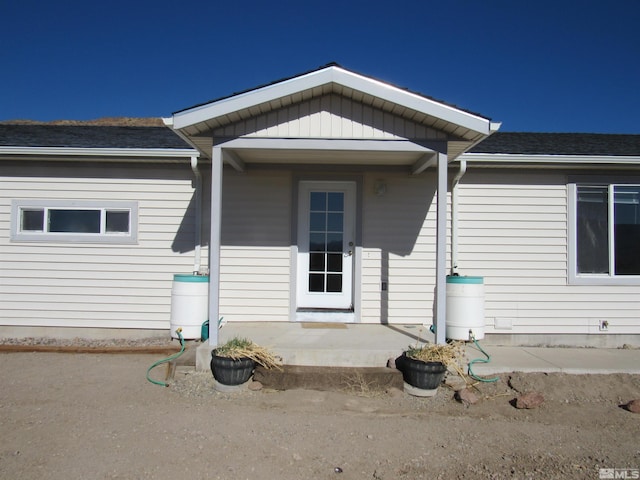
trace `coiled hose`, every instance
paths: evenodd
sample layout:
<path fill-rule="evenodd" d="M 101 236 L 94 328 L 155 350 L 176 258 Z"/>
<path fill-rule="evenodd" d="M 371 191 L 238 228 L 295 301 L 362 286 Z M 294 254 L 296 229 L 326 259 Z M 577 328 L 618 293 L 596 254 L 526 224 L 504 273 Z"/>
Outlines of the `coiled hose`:
<path fill-rule="evenodd" d="M 176 331 L 181 345 L 181 350 L 178 352 L 162 360 L 156 362 L 148 368 L 146 376 L 147 380 L 152 383 L 156 385 L 167 387 L 170 385 L 165 382 L 158 381 L 150 378 L 150 372 L 156 367 L 162 364 L 170 362 L 177 359 L 184 353 L 185 347 L 184 340 L 182 334 L 181 335 L 182 328 L 178 328 Z"/>
<path fill-rule="evenodd" d="M 471 338 L 474 343 L 479 350 L 486 356 L 486 359 L 481 358 L 475 359 L 470 361 L 468 365 L 468 373 L 470 377 L 477 381 L 488 383 L 496 382 L 501 378 L 497 377 L 487 379 L 479 377 L 474 374 L 472 370 L 472 366 L 477 363 L 489 363 L 491 359 L 490 355 L 484 351 L 475 338 L 472 334 Z"/>

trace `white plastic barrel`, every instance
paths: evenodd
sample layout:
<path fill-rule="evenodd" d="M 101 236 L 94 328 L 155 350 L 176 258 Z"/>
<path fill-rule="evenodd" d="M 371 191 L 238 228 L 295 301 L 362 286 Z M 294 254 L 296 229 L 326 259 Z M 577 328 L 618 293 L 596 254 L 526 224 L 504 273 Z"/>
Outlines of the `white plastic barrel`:
<path fill-rule="evenodd" d="M 484 339 L 484 284 L 483 277 L 461 276 L 448 276 L 446 282 L 446 335 L 447 339 L 470 341 L 472 336 L 476 339 Z"/>
<path fill-rule="evenodd" d="M 182 274 L 175 274 L 172 286 L 170 327 L 172 338 L 178 338 L 176 331 L 179 327 L 183 328 L 181 334 L 184 339 L 199 339 L 201 336 L 201 326 L 208 318 L 208 301 L 209 277 L 204 275 Z"/>

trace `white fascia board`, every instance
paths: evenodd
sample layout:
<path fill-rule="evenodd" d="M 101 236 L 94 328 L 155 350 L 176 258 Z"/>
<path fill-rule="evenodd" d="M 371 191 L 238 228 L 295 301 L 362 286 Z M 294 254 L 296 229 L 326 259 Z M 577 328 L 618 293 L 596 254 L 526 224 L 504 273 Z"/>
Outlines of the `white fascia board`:
<path fill-rule="evenodd" d="M 340 85 L 364 92 L 379 98 L 429 115 L 485 135 L 493 133 L 490 129 L 492 122 L 488 119 L 477 116 L 448 105 L 435 101 L 409 91 L 335 67 L 334 81 Z"/>
<path fill-rule="evenodd" d="M 20 155 L 43 156 L 85 156 L 110 157 L 136 157 L 177 158 L 190 158 L 194 156 L 199 156 L 199 152 L 194 149 L 150 149 L 128 148 L 86 148 L 64 147 L 26 147 L 0 146 L 0 155 Z"/>
<path fill-rule="evenodd" d="M 246 149 L 307 150 L 352 151 L 368 151 L 409 152 L 432 153 L 435 151 L 428 148 L 406 140 L 369 140 L 327 139 L 251 138 L 237 138 L 214 146 L 218 147 L 237 150 Z"/>
<path fill-rule="evenodd" d="M 615 156 L 593 155 L 537 155 L 515 154 L 499 154 L 477 153 L 465 153 L 457 158 L 469 162 L 495 163 L 496 164 L 504 163 L 543 164 L 612 164 L 631 165 L 640 164 L 640 156 Z"/>
<path fill-rule="evenodd" d="M 332 65 L 324 69 L 230 97 L 174 114 L 173 119 L 173 129 L 180 129 L 221 116 L 303 91 L 331 83 L 335 83 L 429 115 L 485 135 L 492 133 L 492 122 L 485 118 L 480 117 L 377 80 L 362 76 Z"/>
<path fill-rule="evenodd" d="M 173 115 L 173 126 L 174 130 L 180 129 L 234 112 L 290 95 L 332 82 L 331 69 L 336 67 L 329 67 L 324 69 L 277 83 L 226 98 L 210 103 L 198 106 Z"/>

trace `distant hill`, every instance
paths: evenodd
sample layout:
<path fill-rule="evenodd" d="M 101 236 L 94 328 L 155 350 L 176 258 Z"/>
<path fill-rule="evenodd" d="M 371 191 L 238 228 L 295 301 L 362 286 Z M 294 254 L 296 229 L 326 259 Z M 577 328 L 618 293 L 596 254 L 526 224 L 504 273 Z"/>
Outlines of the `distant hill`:
<path fill-rule="evenodd" d="M 164 126 L 162 119 L 154 117 L 144 118 L 120 117 L 104 117 L 92 120 L 57 120 L 46 122 L 34 120 L 20 119 L 0 121 L 0 124 L 27 125 L 67 125 L 71 126 L 78 125 L 103 126 L 146 126 L 151 127 Z"/>

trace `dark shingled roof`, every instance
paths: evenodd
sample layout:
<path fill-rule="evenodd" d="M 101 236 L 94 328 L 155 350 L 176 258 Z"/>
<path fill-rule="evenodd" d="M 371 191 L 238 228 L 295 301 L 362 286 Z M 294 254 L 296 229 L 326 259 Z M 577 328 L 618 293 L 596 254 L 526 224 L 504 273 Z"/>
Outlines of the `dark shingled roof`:
<path fill-rule="evenodd" d="M 101 126 L 24 125 L 0 124 L 0 146 L 37 147 L 107 148 L 160 149 L 177 149 L 192 148 L 172 131 L 166 127 Z"/>
<path fill-rule="evenodd" d="M 471 153 L 519 154 L 540 155 L 583 155 L 606 156 L 640 156 L 640 135 L 626 134 L 561 133 L 560 133 L 497 132 L 471 149 Z"/>

